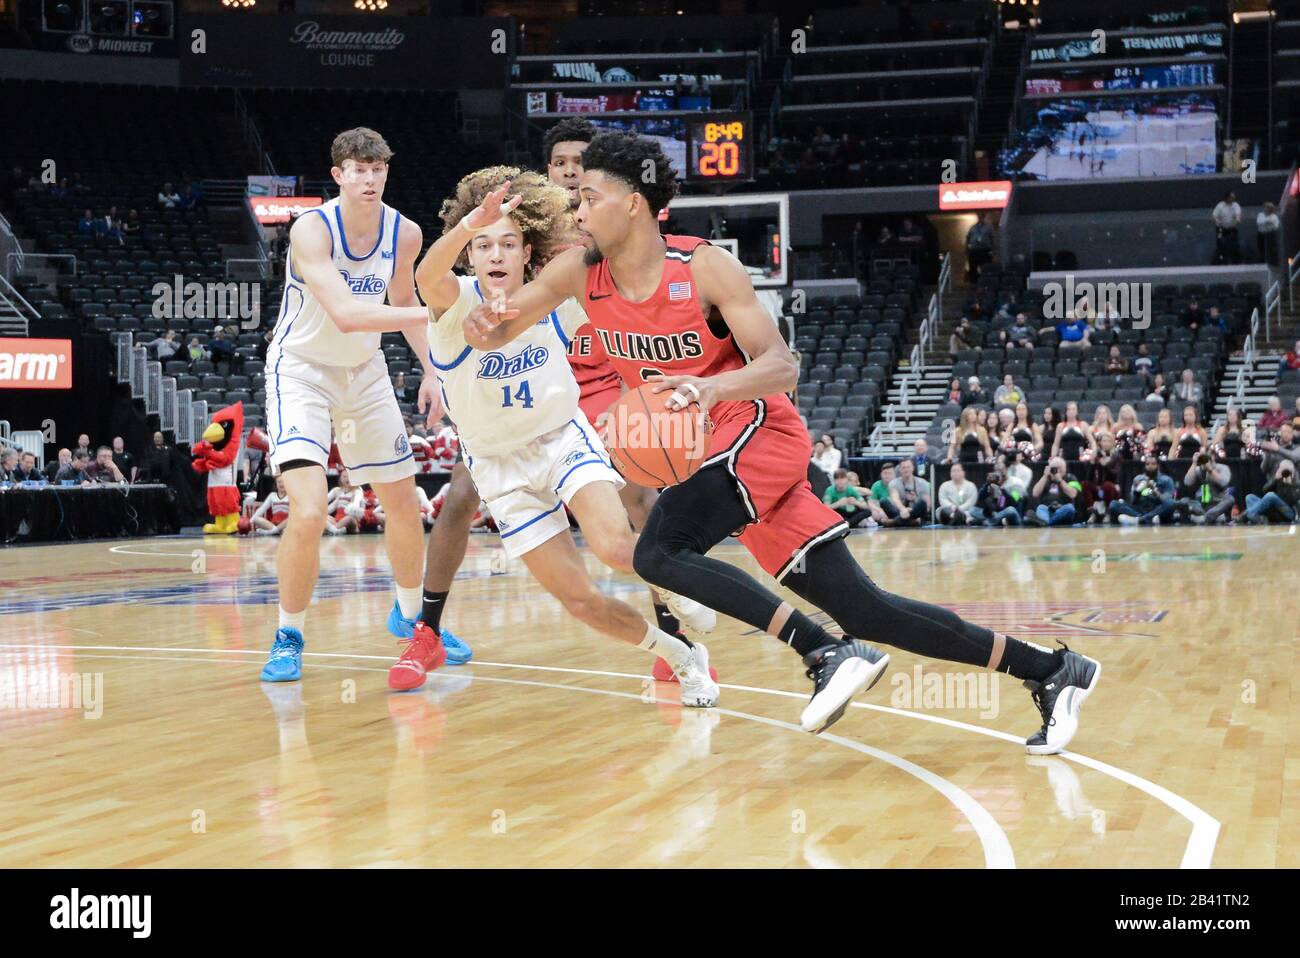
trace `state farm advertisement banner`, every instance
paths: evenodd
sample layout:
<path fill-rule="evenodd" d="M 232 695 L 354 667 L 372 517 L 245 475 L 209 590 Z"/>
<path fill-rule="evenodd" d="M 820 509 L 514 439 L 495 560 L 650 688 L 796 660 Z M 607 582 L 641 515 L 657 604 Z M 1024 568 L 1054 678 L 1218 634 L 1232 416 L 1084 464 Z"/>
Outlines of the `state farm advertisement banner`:
<path fill-rule="evenodd" d="M 1011 181 L 980 181 L 965 183 L 939 184 L 939 206 L 941 210 L 986 209 L 1004 208 L 1008 204 L 1012 187 Z"/>
<path fill-rule="evenodd" d="M 270 225 L 289 222 L 305 211 L 322 204 L 322 197 L 256 196 L 247 198 L 254 216 L 261 225 Z"/>
<path fill-rule="evenodd" d="M 72 385 L 72 342 L 67 339 L 0 338 L 0 389 L 70 389 Z"/>

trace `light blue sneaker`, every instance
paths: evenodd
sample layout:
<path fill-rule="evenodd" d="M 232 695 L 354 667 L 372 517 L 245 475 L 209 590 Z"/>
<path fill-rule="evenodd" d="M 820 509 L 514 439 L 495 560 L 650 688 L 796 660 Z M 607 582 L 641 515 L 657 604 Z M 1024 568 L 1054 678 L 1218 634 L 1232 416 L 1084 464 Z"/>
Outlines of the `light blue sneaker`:
<path fill-rule="evenodd" d="M 441 639 L 447 654 L 447 665 L 461 665 L 469 662 L 473 655 L 471 648 L 445 627 L 440 630 Z M 391 634 L 400 639 L 410 639 L 413 635 L 416 620 L 406 618 L 402 615 L 399 604 L 395 601 L 387 621 L 387 627 Z"/>
<path fill-rule="evenodd" d="M 296 629 L 285 627 L 277 630 L 269 658 L 261 673 L 261 680 L 269 682 L 288 682 L 301 679 L 302 653 L 304 642 L 301 632 Z"/>

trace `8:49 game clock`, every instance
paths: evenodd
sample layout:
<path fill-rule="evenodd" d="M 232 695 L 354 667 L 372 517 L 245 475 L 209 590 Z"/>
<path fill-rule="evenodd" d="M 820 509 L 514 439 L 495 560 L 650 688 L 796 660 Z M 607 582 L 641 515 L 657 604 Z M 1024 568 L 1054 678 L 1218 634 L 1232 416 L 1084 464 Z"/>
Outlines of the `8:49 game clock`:
<path fill-rule="evenodd" d="M 687 148 L 687 181 L 720 183 L 753 180 L 753 128 L 751 115 L 745 112 L 722 114 L 708 113 L 686 120 Z"/>

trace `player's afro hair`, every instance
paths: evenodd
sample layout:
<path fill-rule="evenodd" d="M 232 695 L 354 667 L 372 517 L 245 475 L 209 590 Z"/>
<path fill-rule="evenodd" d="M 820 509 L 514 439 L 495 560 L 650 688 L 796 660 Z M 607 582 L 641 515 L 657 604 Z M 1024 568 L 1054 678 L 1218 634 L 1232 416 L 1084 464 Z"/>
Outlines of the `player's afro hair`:
<path fill-rule="evenodd" d="M 525 277 L 530 280 L 554 254 L 572 244 L 572 222 L 568 191 L 553 184 L 542 174 L 509 166 L 494 166 L 481 169 L 462 178 L 454 194 L 443 202 L 439 214 L 444 225 L 443 234 L 457 228 L 462 219 L 482 203 L 487 194 L 508 179 L 512 182 L 506 199 L 522 194 L 523 200 L 510 216 L 522 232 L 524 242 L 532 248 L 530 261 L 525 267 Z M 468 248 L 462 252 L 458 265 L 468 270 Z"/>
<path fill-rule="evenodd" d="M 646 200 L 653 214 L 657 215 L 678 192 L 676 173 L 657 141 L 621 131 L 600 132 L 588 145 L 583 154 L 583 167 L 585 171 L 597 171 L 625 182 L 631 190 L 641 194 Z"/>
<path fill-rule="evenodd" d="M 555 144 L 561 142 L 574 142 L 589 143 L 597 136 L 597 129 L 592 122 L 579 116 L 563 118 L 547 131 L 544 138 L 542 161 L 543 165 L 549 165 Z"/>

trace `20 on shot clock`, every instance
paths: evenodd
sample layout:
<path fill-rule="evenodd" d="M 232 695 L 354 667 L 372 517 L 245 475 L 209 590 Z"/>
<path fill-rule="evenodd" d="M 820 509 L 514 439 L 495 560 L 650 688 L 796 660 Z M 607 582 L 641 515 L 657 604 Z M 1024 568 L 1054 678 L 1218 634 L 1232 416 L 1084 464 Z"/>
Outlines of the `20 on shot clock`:
<path fill-rule="evenodd" d="M 687 120 L 687 180 L 698 182 L 723 182 L 752 180 L 753 176 L 753 130 L 751 114 L 745 112 L 721 114 L 706 114 Z"/>

